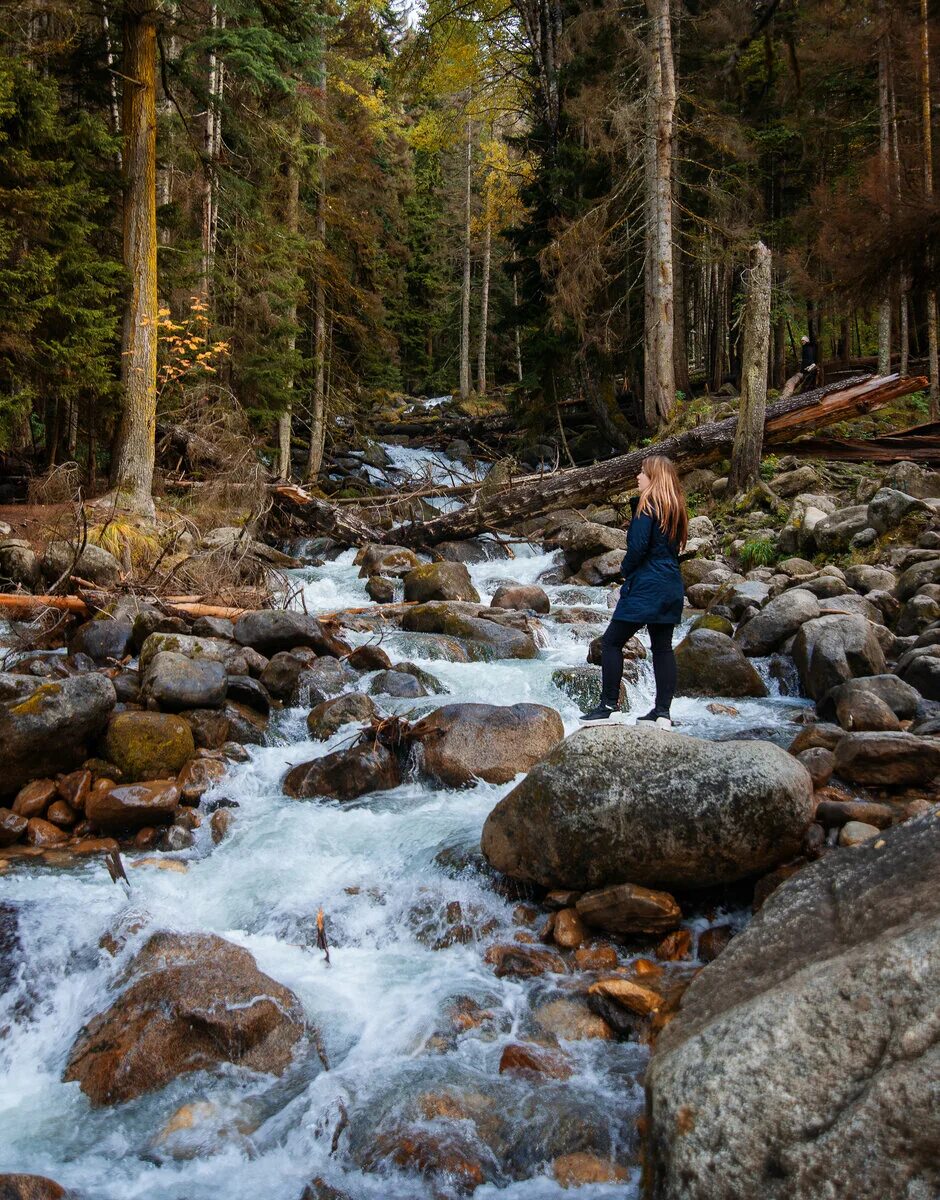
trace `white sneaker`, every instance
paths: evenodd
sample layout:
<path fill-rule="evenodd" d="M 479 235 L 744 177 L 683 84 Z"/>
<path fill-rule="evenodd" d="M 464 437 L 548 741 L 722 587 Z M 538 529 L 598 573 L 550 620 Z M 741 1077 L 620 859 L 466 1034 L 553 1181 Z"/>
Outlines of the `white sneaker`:
<path fill-rule="evenodd" d="M 666 730 L 673 730 L 673 724 L 670 718 L 664 717 L 658 717 L 655 722 L 657 727 Z"/>

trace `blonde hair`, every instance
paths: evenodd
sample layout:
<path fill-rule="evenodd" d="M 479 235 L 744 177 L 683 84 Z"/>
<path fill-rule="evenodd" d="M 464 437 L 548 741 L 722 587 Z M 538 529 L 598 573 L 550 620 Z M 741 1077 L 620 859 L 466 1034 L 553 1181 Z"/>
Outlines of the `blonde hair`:
<path fill-rule="evenodd" d="M 643 460 L 641 470 L 650 480 L 648 487 L 641 492 L 637 513 L 648 513 L 655 516 L 664 534 L 672 541 L 678 543 L 680 551 L 685 547 L 688 535 L 688 518 L 685 496 L 674 465 L 666 456 L 654 455 Z"/>

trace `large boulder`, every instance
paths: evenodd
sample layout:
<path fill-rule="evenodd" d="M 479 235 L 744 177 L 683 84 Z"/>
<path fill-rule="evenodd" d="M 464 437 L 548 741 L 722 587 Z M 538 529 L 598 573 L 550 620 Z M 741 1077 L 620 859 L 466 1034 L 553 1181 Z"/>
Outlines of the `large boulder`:
<path fill-rule="evenodd" d="M 419 566 L 404 576 L 404 600 L 422 603 L 432 601 L 466 601 L 479 603 L 480 596 L 473 584 L 466 566 L 462 563 L 443 561 Z"/>
<path fill-rule="evenodd" d="M 283 787 L 285 794 L 296 799 L 307 799 L 319 797 L 349 801 L 367 793 L 395 788 L 402 781 L 398 761 L 385 746 L 370 741 L 334 752 L 292 768 L 285 777 Z"/>
<path fill-rule="evenodd" d="M 250 952 L 212 934 L 159 933 L 151 937 L 130 966 L 131 982 L 107 1010 L 92 1019 L 80 1032 L 72 1048 L 64 1075 L 65 1082 L 77 1082 L 94 1107 L 122 1103 L 159 1089 L 182 1074 L 228 1063 L 266 1073 L 281 1074 L 291 1062 L 293 1049 L 306 1030 L 301 1002 L 291 991 L 259 970 Z"/>
<path fill-rule="evenodd" d="M 172 780 L 157 780 L 149 782 L 119 785 L 107 790 L 95 788 L 88 796 L 85 805 L 85 815 L 99 831 L 123 831 L 170 823 L 173 819 L 180 801 L 180 790 Z"/>
<path fill-rule="evenodd" d="M 772 599 L 761 610 L 739 627 L 733 639 L 746 656 L 764 656 L 770 654 L 799 629 L 805 621 L 817 618 L 820 614 L 819 600 L 812 592 L 799 588 L 793 588 Z"/>
<path fill-rule="evenodd" d="M 797 874 L 772 894 L 750 925 L 690 984 L 678 1014 L 661 1034 L 647 1075 L 650 1195 L 655 1200 L 818 1200 L 828 1198 L 923 1200 L 940 1194 L 940 1106 L 936 1101 L 940 1046 L 936 1036 L 936 1001 L 940 985 L 940 823 L 928 815 L 853 849 L 835 852 Z"/>
<path fill-rule="evenodd" d="M 903 656 L 898 664 L 897 671 L 900 678 L 916 690 L 926 699 L 932 701 L 940 701 L 940 645 L 915 647 Z"/>
<path fill-rule="evenodd" d="M 4 538 L 0 540 L 0 590 L 6 590 L 11 587 L 22 586 L 30 590 L 38 583 L 40 574 L 39 559 L 27 540 Z"/>
<path fill-rule="evenodd" d="M 402 577 L 422 564 L 414 551 L 406 547 L 377 544 L 371 544 L 360 550 L 356 557 L 355 562 L 360 565 L 359 577 L 366 578 L 377 575 L 392 577 Z"/>
<path fill-rule="evenodd" d="M 553 549 L 560 548 L 563 552 L 566 565 L 571 572 L 577 572 L 584 562 L 614 549 L 625 553 L 627 542 L 627 535 L 624 530 L 603 525 L 590 521 L 582 521 L 567 526 L 559 531 L 555 536 L 546 541 L 546 546 Z"/>
<path fill-rule="evenodd" d="M 931 509 L 921 500 L 890 487 L 883 487 L 872 498 L 868 506 L 868 525 L 879 534 L 884 534 L 892 531 L 915 515 L 919 516 L 922 524 L 930 517 Z"/>
<path fill-rule="evenodd" d="M 922 588 L 928 585 L 940 583 L 940 556 L 922 561 L 916 562 L 906 568 L 899 577 L 895 586 L 895 595 L 902 603 L 908 600 Z"/>
<path fill-rule="evenodd" d="M 319 655 L 342 657 L 350 652 L 351 648 L 334 633 L 326 623 L 304 613 L 284 610 L 260 610 L 243 614 L 235 624 L 235 637 L 239 644 L 250 647 L 267 656 L 297 647 L 309 647 Z"/>
<path fill-rule="evenodd" d="M 850 615 L 829 615 L 806 621 L 797 633 L 792 652 L 804 693 L 815 700 L 821 699 L 833 688 L 851 678 L 884 674 L 886 668 L 884 654 L 873 625 L 862 617 Z"/>
<path fill-rule="evenodd" d="M 173 777 L 195 753 L 195 743 L 190 725 L 181 717 L 164 713 L 131 711 L 117 714 L 110 722 L 105 740 L 105 750 L 108 760 L 119 767 L 125 780 L 132 782 Z"/>
<path fill-rule="evenodd" d="M 110 680 L 99 674 L 90 673 L 39 685 L 33 680 L 22 679 L 24 696 L 11 687 L 12 698 L 0 704 L 0 759 L 4 768 L 0 773 L 0 796 L 13 795 L 29 780 L 74 769 L 87 757 L 91 743 L 103 731 L 116 702 L 116 693 Z"/>
<path fill-rule="evenodd" d="M 170 653 L 194 660 L 221 663 L 227 672 L 234 674 L 247 674 L 249 666 L 244 650 L 234 642 L 212 637 L 201 637 L 170 632 L 153 632 L 146 637 L 140 647 L 139 664 L 141 672 L 146 673 L 150 663 L 160 653 Z"/>
<path fill-rule="evenodd" d="M 376 706 L 369 696 L 354 692 L 326 700 L 315 706 L 308 715 L 307 720 L 308 731 L 314 740 L 328 740 L 343 726 L 352 722 L 371 721 L 378 713 Z"/>
<path fill-rule="evenodd" d="M 70 1200 L 75 1195 L 47 1177 L 29 1174 L 2 1174 L 0 1178 L 0 1200 Z"/>
<path fill-rule="evenodd" d="M 498 609 L 479 609 L 438 602 L 418 605 L 406 610 L 402 617 L 403 631 L 443 634 L 458 640 L 466 649 L 472 660 L 490 660 L 504 658 L 528 659 L 537 657 L 537 646 L 531 634 L 525 630 L 496 619 L 503 611 Z M 479 616 L 480 611 L 491 613 L 490 617 Z"/>
<path fill-rule="evenodd" d="M 550 611 L 550 601 L 546 592 L 541 588 L 535 585 L 510 584 L 498 587 L 491 602 L 491 607 L 512 610 L 529 611 L 544 615 Z"/>
<path fill-rule="evenodd" d="M 481 704 L 454 704 L 441 707 L 415 723 L 410 730 L 409 739 L 421 748 L 421 764 L 424 771 L 447 786 L 464 786 L 481 779 L 491 783 L 506 783 L 521 772 L 529 770 L 549 753 L 564 737 L 563 723 L 557 712 L 546 706 L 531 704 L 504 706 Z"/>
<path fill-rule="evenodd" d="M 842 553 L 848 550 L 854 536 L 869 527 L 868 505 L 859 505 L 837 510 L 817 523 L 813 529 L 813 536 L 818 550 L 825 555 Z"/>
<path fill-rule="evenodd" d="M 174 652 L 164 651 L 152 656 L 142 682 L 142 696 L 162 710 L 176 712 L 196 708 L 219 708 L 224 703 L 228 688 L 228 679 L 225 668 L 220 662 L 189 658 Z"/>
<path fill-rule="evenodd" d="M 120 660 L 129 651 L 132 634 L 132 622 L 125 618 L 118 619 L 102 616 L 81 624 L 69 640 L 69 653 L 74 656 L 79 653 L 85 654 L 97 663 L 106 663 L 112 660 Z"/>
<path fill-rule="evenodd" d="M 103 588 L 109 588 L 116 584 L 121 572 L 121 565 L 109 552 L 89 542 L 82 549 L 76 560 L 76 551 L 78 547 L 67 541 L 53 541 L 47 545 L 41 563 L 42 574 L 48 581 L 54 581 L 68 571 Z"/>
<path fill-rule="evenodd" d="M 834 768 L 836 774 L 848 782 L 873 786 L 889 786 L 924 787 L 930 785 L 940 773 L 940 740 L 933 738 L 922 738 L 903 731 L 865 731 L 847 733 L 836 746 Z"/>
<path fill-rule="evenodd" d="M 911 461 L 903 460 L 893 464 L 886 472 L 882 484 L 882 488 L 893 488 L 914 497 L 921 499 L 936 498 L 940 497 L 940 473 L 928 470 Z"/>
<path fill-rule="evenodd" d="M 626 881 L 652 887 L 694 888 L 727 882 L 766 870 L 796 853 L 813 814 L 812 782 L 804 767 L 782 749 L 766 742 L 712 742 L 638 725 L 591 728 L 577 732 L 560 745 L 493 809 L 484 825 L 482 847 L 490 863 L 505 874 L 552 888 L 592 889 Z"/>
<path fill-rule="evenodd" d="M 768 689 L 758 672 L 736 643 L 725 634 L 712 629 L 701 627 L 691 631 L 676 648 L 677 680 L 678 695 L 740 697 L 753 696 L 762 697 L 768 695 Z"/>

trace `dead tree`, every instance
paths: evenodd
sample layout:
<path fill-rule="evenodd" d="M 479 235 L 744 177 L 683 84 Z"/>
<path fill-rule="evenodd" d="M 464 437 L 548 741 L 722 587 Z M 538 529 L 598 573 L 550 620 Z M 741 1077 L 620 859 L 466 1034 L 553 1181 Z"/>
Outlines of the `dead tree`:
<path fill-rule="evenodd" d="M 758 482 L 765 420 L 769 355 L 771 292 L 771 251 L 759 240 L 751 249 L 743 320 L 741 394 L 739 416 L 734 437 L 728 488 L 731 495 L 747 490 Z"/>

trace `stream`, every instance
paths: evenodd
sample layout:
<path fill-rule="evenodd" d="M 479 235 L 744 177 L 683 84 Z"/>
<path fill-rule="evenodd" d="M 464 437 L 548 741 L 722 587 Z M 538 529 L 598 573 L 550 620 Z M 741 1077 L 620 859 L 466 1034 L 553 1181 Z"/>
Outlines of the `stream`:
<path fill-rule="evenodd" d="M 0 877 L 0 901 L 17 904 L 25 956 L 0 1003 L 0 1171 L 41 1173 L 99 1200 L 256 1200 L 295 1200 L 316 1175 L 358 1200 L 414 1200 L 456 1194 L 448 1186 L 373 1160 L 377 1133 L 408 1124 L 474 1153 L 491 1179 L 472 1194 L 514 1200 L 546 1200 L 568 1194 L 548 1172 L 551 1158 L 581 1150 L 622 1162 L 635 1162 L 646 1046 L 590 1039 L 561 1043 L 575 1070 L 569 1080 L 499 1074 L 500 1052 L 513 1039 L 542 1036 L 533 1014 L 548 1002 L 570 994 L 575 976 L 497 979 L 482 957 L 487 944 L 514 938 L 516 900 L 503 898 L 472 862 L 485 816 L 512 785 L 480 784 L 458 792 L 415 782 L 347 804 L 286 799 L 279 785 L 288 767 L 349 744 L 349 726 L 324 743 L 307 740 L 306 709 L 289 709 L 273 717 L 267 746 L 254 747 L 207 799 L 225 797 L 238 803 L 230 836 L 214 847 L 205 820 L 192 849 L 159 857 L 180 867 L 131 869 L 135 855 L 126 855 L 131 894 L 111 882 L 100 860 L 60 872 L 20 866 Z M 214 932 L 250 950 L 260 968 L 298 994 L 333 1068 L 322 1072 L 315 1052 L 276 1079 L 238 1069 L 183 1075 L 163 1090 L 115 1108 L 92 1109 L 76 1083 L 60 1082 L 78 1028 L 109 1003 L 109 991 L 126 959 L 148 934 L 160 928 Z M 442 702 L 541 703 L 558 709 L 569 733 L 577 727 L 578 706 L 551 682 L 556 668 L 584 665 L 587 643 L 603 626 L 544 622 L 544 643 L 536 660 L 458 663 L 438 658 L 430 635 L 386 634 L 380 643 L 395 662 L 406 658 L 438 677 L 450 695 L 420 701 L 379 698 L 386 712 L 427 711 Z M 791 720 L 805 702 L 780 695 L 778 682 L 769 678 L 770 698 L 732 701 L 738 716 L 709 713 L 706 700 L 678 699 L 673 714 L 683 733 L 721 738 L 758 728 L 792 737 Z M 292 572 L 299 602 L 312 614 L 370 605 L 350 550 L 331 562 Z M 468 567 L 485 604 L 501 582 L 535 583 L 558 562 L 536 546 L 515 545 L 515 560 L 494 560 Z M 606 589 L 546 584 L 553 605 L 584 605 L 608 613 Z M 633 714 L 649 708 L 653 689 L 649 659 L 628 691 Z M 638 1169 L 627 1184 L 590 1184 L 579 1193 L 589 1200 L 637 1195 Z M 445 911 L 455 904 L 475 935 L 465 944 L 447 945 Z M 189 1128 L 171 1138 L 159 1135 L 180 1105 L 197 1103 Z M 128 948 L 116 959 L 98 946 L 103 934 L 130 929 Z M 331 962 L 316 948 L 316 913 L 325 911 Z M 455 1008 L 483 1015 L 460 1029 L 451 1018 Z M 377 640 L 375 633 L 345 634 L 354 645 Z"/>

